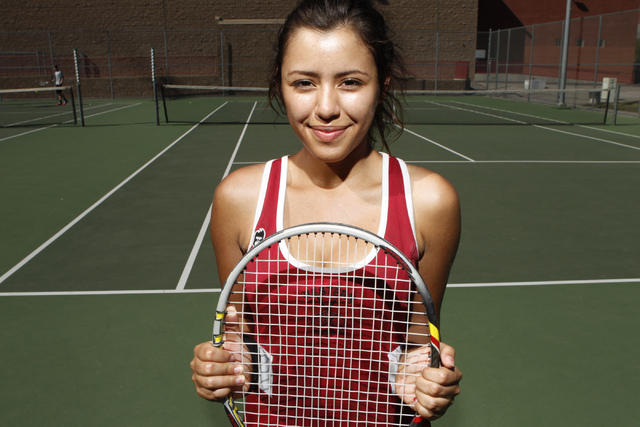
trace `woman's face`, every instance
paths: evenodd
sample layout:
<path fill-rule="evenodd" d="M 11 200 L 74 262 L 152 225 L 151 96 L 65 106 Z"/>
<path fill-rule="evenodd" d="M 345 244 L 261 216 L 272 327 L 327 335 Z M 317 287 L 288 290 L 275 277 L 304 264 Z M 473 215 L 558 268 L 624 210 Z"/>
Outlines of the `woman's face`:
<path fill-rule="evenodd" d="M 339 28 L 326 33 L 306 28 L 296 30 L 292 35 L 285 52 L 281 69 L 281 84 L 283 100 L 291 126 L 305 147 L 315 158 L 330 163 L 343 160 L 357 148 L 368 147 L 367 135 L 373 120 L 379 97 L 377 68 L 369 51 L 351 30 Z"/>

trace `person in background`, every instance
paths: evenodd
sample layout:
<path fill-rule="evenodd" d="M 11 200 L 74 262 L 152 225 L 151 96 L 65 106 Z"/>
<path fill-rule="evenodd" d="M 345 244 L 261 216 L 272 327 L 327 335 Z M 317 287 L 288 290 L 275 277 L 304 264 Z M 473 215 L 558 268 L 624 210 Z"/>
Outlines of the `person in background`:
<path fill-rule="evenodd" d="M 58 65 L 54 65 L 54 73 L 52 81 L 56 85 L 54 86 L 58 87 L 62 86 L 64 82 L 64 77 L 63 72 L 59 69 Z M 63 105 L 63 106 L 67 104 L 67 100 L 64 95 L 62 90 L 56 90 L 58 101 L 57 105 Z"/>

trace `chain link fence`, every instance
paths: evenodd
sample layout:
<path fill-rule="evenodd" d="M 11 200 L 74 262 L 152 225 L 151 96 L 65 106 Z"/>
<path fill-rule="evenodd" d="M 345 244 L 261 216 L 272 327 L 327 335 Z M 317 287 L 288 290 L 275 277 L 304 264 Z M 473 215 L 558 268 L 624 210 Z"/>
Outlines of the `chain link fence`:
<path fill-rule="evenodd" d="M 554 22 L 545 24 L 495 31 L 478 33 L 478 46 L 476 70 L 476 82 L 489 89 L 501 89 L 528 81 L 532 84 L 537 80 L 539 86 L 556 86 L 559 80 L 564 22 Z M 602 83 L 603 78 L 615 78 L 619 84 L 630 85 L 640 82 L 637 64 L 638 60 L 638 34 L 640 15 L 640 9 L 571 20 L 567 74 L 568 85 L 596 87 Z"/>
<path fill-rule="evenodd" d="M 72 49 L 77 49 L 79 56 L 79 71 L 85 97 L 152 97 L 150 48 L 155 48 L 157 83 L 222 86 L 266 86 L 276 29 L 244 27 L 209 30 L 58 32 L 0 32 L 0 81 L 4 88 L 32 87 L 39 80 L 50 78 L 52 66 L 57 63 L 65 74 L 68 84 L 76 83 Z M 401 47 L 407 67 L 412 76 L 409 82 L 409 89 L 441 90 L 462 89 L 499 89 L 556 87 L 560 70 L 563 21 L 491 32 L 397 31 L 396 40 Z M 571 24 L 568 72 L 568 86 L 600 87 L 604 78 L 615 78 L 618 84 L 632 85 L 640 81 L 640 73 L 637 66 L 639 10 L 575 19 Z"/>

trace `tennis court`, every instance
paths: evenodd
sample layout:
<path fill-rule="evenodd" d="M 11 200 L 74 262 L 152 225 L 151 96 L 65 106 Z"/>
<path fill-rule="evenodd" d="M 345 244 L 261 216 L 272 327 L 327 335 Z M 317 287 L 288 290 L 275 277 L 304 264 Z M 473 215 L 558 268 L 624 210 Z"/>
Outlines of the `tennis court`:
<path fill-rule="evenodd" d="M 206 219 L 215 187 L 229 170 L 295 152 L 300 146 L 288 125 L 250 97 L 222 98 L 195 97 L 174 100 L 167 110 L 185 113 L 185 120 L 156 125 L 153 100 L 85 100 L 85 127 L 66 123 L 0 127 L 0 320 L 3 324 L 0 339 L 0 419 L 5 426 L 117 425 L 192 426 L 228 425 L 221 406 L 201 400 L 195 393 L 188 364 L 195 344 L 210 338 L 218 285 Z M 409 126 L 392 148 L 394 155 L 441 173 L 459 189 L 463 212 L 463 237 L 443 307 L 442 339 L 458 349 L 457 362 L 464 374 L 461 396 L 437 426 L 635 425 L 640 415 L 637 398 L 639 344 L 630 327 L 640 320 L 637 303 L 640 299 L 640 118 L 620 115 L 617 126 L 603 125 L 602 111 L 587 111 L 500 99 L 409 98 Z"/>

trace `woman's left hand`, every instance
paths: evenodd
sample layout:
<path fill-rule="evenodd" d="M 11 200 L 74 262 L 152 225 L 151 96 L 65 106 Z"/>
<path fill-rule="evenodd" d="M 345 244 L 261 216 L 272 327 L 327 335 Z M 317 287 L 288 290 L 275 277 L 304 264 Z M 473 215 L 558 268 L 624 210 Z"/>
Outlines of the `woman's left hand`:
<path fill-rule="evenodd" d="M 447 410 L 454 402 L 455 397 L 460 393 L 460 389 L 459 384 L 462 378 L 462 373 L 455 365 L 455 348 L 440 342 L 441 360 L 441 368 L 424 368 L 420 377 L 416 379 L 415 385 L 416 387 L 415 394 L 416 398 L 414 406 L 417 412 L 426 419 L 431 420 L 435 420 L 444 415 Z"/>

